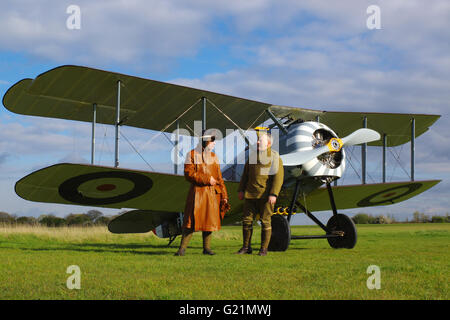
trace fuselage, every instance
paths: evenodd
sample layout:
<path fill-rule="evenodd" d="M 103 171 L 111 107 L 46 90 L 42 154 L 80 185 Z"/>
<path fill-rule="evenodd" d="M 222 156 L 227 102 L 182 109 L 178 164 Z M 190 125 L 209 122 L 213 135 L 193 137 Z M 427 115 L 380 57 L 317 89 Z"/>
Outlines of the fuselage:
<path fill-rule="evenodd" d="M 302 187 L 305 192 L 309 192 L 322 185 L 326 178 L 333 179 L 337 179 L 341 177 L 345 169 L 345 152 L 342 148 L 339 152 L 327 153 L 307 162 L 300 166 L 284 166 L 284 181 L 283 188 L 292 186 L 296 180 L 303 180 Z M 308 151 L 326 145 L 331 138 L 337 138 L 336 133 L 327 126 L 321 123 L 309 121 L 290 125 L 287 129 L 287 135 L 281 132 L 277 135 L 273 134 L 274 138 L 273 149 L 279 152 L 280 155 L 296 152 Z M 224 178 L 230 180 L 239 180 L 243 170 L 244 164 L 233 164 L 225 167 L 223 171 Z M 249 157 L 249 150 L 245 150 L 245 157 L 246 161 Z M 241 153 L 236 159 L 244 159 Z"/>

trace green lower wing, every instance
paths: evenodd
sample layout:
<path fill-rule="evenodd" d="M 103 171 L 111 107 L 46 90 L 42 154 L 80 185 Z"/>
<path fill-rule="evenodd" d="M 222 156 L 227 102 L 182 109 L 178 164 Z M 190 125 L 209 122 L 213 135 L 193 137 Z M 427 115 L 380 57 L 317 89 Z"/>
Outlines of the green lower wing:
<path fill-rule="evenodd" d="M 15 191 L 20 197 L 31 201 L 112 208 L 131 208 L 148 210 L 178 212 L 183 211 L 189 184 L 183 176 L 98 166 L 64 163 L 54 165 L 34 172 L 18 181 L 15 187 Z"/>
<path fill-rule="evenodd" d="M 338 209 L 347 209 L 364 207 L 381 206 L 393 204 L 401 202 L 416 196 L 429 189 L 442 180 L 427 180 L 423 181 L 372 184 L 360 185 L 336 186 L 332 188 L 336 205 Z M 307 195 L 304 199 L 302 195 L 297 200 L 311 212 L 318 211 L 331 210 L 329 196 L 326 188 L 320 188 Z M 287 190 L 283 190 L 280 196 L 280 204 L 288 206 L 289 200 L 292 195 L 292 188 Z"/>
<path fill-rule="evenodd" d="M 184 211 L 185 202 L 190 185 L 183 176 L 170 174 L 89 165 L 62 163 L 45 168 L 32 173 L 17 182 L 15 188 L 17 194 L 24 199 L 32 201 L 98 207 L 139 209 L 143 212 L 155 212 L 171 214 Z M 440 180 L 421 181 L 342 186 L 332 187 L 337 209 L 349 209 L 353 208 L 388 205 L 401 202 L 416 196 L 437 184 Z M 322 211 L 331 209 L 327 188 L 320 188 L 310 193 L 305 199 L 301 195 L 298 200 L 310 211 Z M 226 181 L 231 209 L 225 217 L 223 223 L 232 223 L 239 220 L 243 202 L 237 199 L 237 190 L 239 183 Z M 293 188 L 284 188 L 280 194 L 276 206 L 288 206 L 292 196 Z M 148 230 L 152 229 L 155 222 L 150 218 L 142 215 L 143 219 L 151 219 L 142 225 L 150 226 Z"/>
<path fill-rule="evenodd" d="M 171 174 L 141 171 L 118 168 L 89 165 L 62 163 L 41 169 L 30 174 L 17 182 L 15 188 L 16 193 L 21 197 L 29 201 L 113 208 L 128 208 L 164 212 L 184 212 L 185 202 L 190 185 L 186 180 L 184 176 Z M 238 183 L 226 181 L 226 185 L 229 195 L 229 201 L 234 210 L 239 210 L 240 206 L 237 196 Z"/>

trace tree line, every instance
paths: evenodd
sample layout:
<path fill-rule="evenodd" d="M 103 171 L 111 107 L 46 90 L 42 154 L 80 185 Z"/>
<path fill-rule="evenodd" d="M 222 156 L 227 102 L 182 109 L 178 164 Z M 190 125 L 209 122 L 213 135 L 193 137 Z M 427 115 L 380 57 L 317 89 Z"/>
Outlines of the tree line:
<path fill-rule="evenodd" d="M 97 210 L 90 210 L 85 213 L 72 213 L 63 218 L 56 216 L 52 214 L 46 214 L 42 215 L 37 218 L 28 216 L 24 216 L 18 217 L 5 212 L 0 212 L 0 224 L 9 224 L 32 225 L 41 225 L 51 227 L 74 226 L 96 226 L 107 225 L 115 216 L 106 216 L 101 212 Z"/>
<path fill-rule="evenodd" d="M 46 215 L 42 215 L 37 218 L 33 217 L 25 216 L 18 217 L 5 212 L 0 212 L 0 224 L 40 225 L 51 227 L 74 226 L 99 226 L 106 225 L 116 216 L 106 216 L 101 212 L 97 210 L 90 210 L 86 213 L 72 213 L 63 218 L 50 214 Z M 429 216 L 417 211 L 413 213 L 413 218 L 410 220 L 402 221 L 398 221 L 391 215 L 382 215 L 374 216 L 364 213 L 359 213 L 352 217 L 351 218 L 355 224 L 380 224 L 405 223 L 450 223 L 450 217 L 448 213 L 444 216 L 435 215 Z"/>
<path fill-rule="evenodd" d="M 363 213 L 359 213 L 351 218 L 355 224 L 381 224 L 404 223 L 450 223 L 450 217 L 448 213 L 444 216 L 435 215 L 429 216 L 421 212 L 415 211 L 411 220 L 402 221 L 398 221 L 391 215 L 387 215 L 389 216 L 383 215 L 373 216 L 369 214 Z"/>

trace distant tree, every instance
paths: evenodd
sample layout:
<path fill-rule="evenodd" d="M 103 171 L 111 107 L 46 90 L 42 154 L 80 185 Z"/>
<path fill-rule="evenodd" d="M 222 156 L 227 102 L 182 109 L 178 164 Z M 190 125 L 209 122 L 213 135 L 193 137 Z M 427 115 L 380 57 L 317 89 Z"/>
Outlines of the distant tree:
<path fill-rule="evenodd" d="M 388 214 L 388 216 L 387 216 L 390 221 L 389 223 L 393 224 L 391 223 L 397 223 L 397 221 L 393 215 L 392 214 Z"/>
<path fill-rule="evenodd" d="M 378 224 L 390 224 L 392 222 L 391 219 L 384 215 L 380 215 L 375 218 L 375 223 Z"/>
<path fill-rule="evenodd" d="M 103 216 L 103 213 L 97 210 L 90 210 L 87 212 L 87 216 L 90 218 L 91 222 L 95 223 L 97 220 L 98 219 Z"/>
<path fill-rule="evenodd" d="M 374 224 L 378 223 L 377 219 L 378 218 L 371 215 L 369 215 L 369 219 L 368 223 L 370 224 Z"/>
<path fill-rule="evenodd" d="M 447 219 L 443 216 L 439 216 L 435 215 L 436 216 L 432 216 L 431 221 L 433 223 L 445 223 Z"/>
<path fill-rule="evenodd" d="M 420 220 L 422 223 L 426 223 L 431 222 L 431 218 L 423 213 L 421 213 Z"/>
<path fill-rule="evenodd" d="M 33 225 L 37 224 L 37 219 L 33 217 L 27 217 L 23 216 L 16 219 L 16 223 L 20 224 L 29 225 Z"/>
<path fill-rule="evenodd" d="M 66 220 L 63 218 L 57 217 L 51 214 L 49 215 L 41 215 L 38 219 L 39 224 L 48 226 L 49 227 L 58 227 L 66 225 Z"/>
<path fill-rule="evenodd" d="M 368 224 L 369 222 L 369 215 L 364 213 L 359 213 L 357 214 L 351 218 L 355 224 Z"/>
<path fill-rule="evenodd" d="M 428 216 L 423 213 L 416 211 L 413 214 L 413 222 L 418 223 L 425 223 L 430 222 L 430 220 Z"/>
<path fill-rule="evenodd" d="M 15 217 L 5 212 L 0 212 L 0 223 L 5 223 L 10 224 L 15 222 Z"/>
<path fill-rule="evenodd" d="M 93 224 L 90 217 L 86 214 L 68 214 L 70 215 L 66 216 L 67 225 L 69 226 L 73 226 L 77 225 L 81 226 L 86 225 L 91 225 Z"/>
<path fill-rule="evenodd" d="M 112 217 L 106 216 L 102 216 L 97 219 L 96 218 L 95 224 L 98 225 L 108 225 L 108 224 L 112 219 Z"/>

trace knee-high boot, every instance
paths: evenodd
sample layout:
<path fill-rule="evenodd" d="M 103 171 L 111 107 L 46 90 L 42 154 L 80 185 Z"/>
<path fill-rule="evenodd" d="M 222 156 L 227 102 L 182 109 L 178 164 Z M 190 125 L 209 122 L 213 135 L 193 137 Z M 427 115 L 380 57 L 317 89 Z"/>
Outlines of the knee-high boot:
<path fill-rule="evenodd" d="M 243 228 L 243 246 L 251 249 L 251 240 L 253 231 L 253 227 L 252 226 L 248 226 L 250 227 Z"/>
<path fill-rule="evenodd" d="M 267 255 L 268 247 L 271 239 L 272 229 L 270 228 L 265 228 L 267 229 L 262 229 L 261 234 L 261 246 L 259 254 L 260 255 L 264 256 Z"/>
<path fill-rule="evenodd" d="M 189 229 L 183 229 L 182 233 L 182 237 L 179 249 L 178 250 L 175 254 L 177 256 L 183 256 L 185 253 L 185 251 L 191 239 L 193 234 L 193 230 Z"/>
<path fill-rule="evenodd" d="M 245 254 L 243 253 L 251 254 L 252 252 L 251 243 L 251 239 L 253 231 L 253 229 L 252 225 L 248 226 L 249 225 L 243 225 L 243 247 L 236 253 L 241 254 Z"/>
<path fill-rule="evenodd" d="M 203 254 L 212 255 L 216 254 L 211 250 L 211 246 L 212 232 L 210 231 L 204 231 L 202 232 L 203 242 Z"/>

